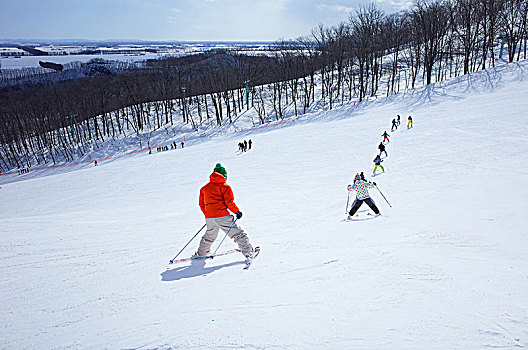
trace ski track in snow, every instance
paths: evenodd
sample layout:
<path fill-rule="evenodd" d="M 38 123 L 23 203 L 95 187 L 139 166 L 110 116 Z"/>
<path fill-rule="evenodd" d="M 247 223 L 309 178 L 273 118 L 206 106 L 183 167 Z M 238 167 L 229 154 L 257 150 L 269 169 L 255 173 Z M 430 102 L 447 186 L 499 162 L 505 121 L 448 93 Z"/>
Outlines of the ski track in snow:
<path fill-rule="evenodd" d="M 5 349 L 366 349 L 511 349 L 528 347 L 528 218 L 524 208 L 528 198 L 526 99 L 528 62 L 523 61 L 356 106 L 344 105 L 332 111 L 310 113 L 282 126 L 232 134 L 229 127 L 204 131 L 204 140 L 173 152 L 141 154 L 76 169 L 56 169 L 0 179 L 0 348 Z M 242 271 L 244 257 L 235 253 L 210 260 L 168 265 L 169 260 L 184 246 L 204 221 L 197 203 L 199 190 L 218 161 L 226 167 L 237 204 L 245 214 L 238 224 L 246 230 L 253 245 L 263 249 L 248 271 Z M 376 148 L 396 114 L 402 115 L 402 125 L 391 135 L 384 173 L 372 177 L 392 205 L 391 209 L 376 189 L 370 191 L 383 215 L 370 221 L 343 222 L 348 186 L 357 171 L 371 177 Z M 254 147 L 245 154 L 234 153 L 241 138 L 252 138 Z M 201 234 L 181 255 L 192 255 Z M 406 116 L 413 115 L 414 128 L 406 129 Z M 227 238 L 222 248 L 235 248 L 235 244 Z M 361 216 L 369 210 L 362 206 Z"/>

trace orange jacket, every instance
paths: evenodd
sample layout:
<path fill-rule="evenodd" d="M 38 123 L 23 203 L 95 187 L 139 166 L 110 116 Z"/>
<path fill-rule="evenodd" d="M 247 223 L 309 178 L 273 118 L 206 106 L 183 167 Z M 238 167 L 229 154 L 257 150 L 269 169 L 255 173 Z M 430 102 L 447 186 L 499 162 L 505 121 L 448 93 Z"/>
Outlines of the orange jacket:
<path fill-rule="evenodd" d="M 234 202 L 234 196 L 231 187 L 225 183 L 224 175 L 214 172 L 210 176 L 210 182 L 201 188 L 199 199 L 199 205 L 206 218 L 217 218 L 230 215 L 227 209 L 234 213 L 238 213 L 239 209 Z"/>

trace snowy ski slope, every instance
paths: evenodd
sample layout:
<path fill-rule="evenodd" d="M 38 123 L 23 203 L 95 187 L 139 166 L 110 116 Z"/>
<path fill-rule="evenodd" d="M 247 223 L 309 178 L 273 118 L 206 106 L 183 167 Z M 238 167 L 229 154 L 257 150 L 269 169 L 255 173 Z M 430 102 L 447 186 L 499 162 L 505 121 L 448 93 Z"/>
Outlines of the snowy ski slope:
<path fill-rule="evenodd" d="M 527 125 L 528 64 L 525 60 L 358 106 L 344 106 L 332 111 L 311 114 L 274 128 L 215 136 L 175 152 L 146 154 L 67 172 L 56 168 L 51 175 L 0 179 L 0 349 L 445 349 L 528 348 L 528 202 Z M 168 262 L 205 222 L 198 206 L 198 193 L 217 161 L 226 167 L 236 202 L 244 214 L 239 223 L 262 252 L 249 271 L 243 271 L 243 256 L 232 254 L 210 260 L 168 266 Z M 358 170 L 370 175 L 381 136 L 397 113 L 402 116 L 402 126 L 392 134 L 384 164 L 386 172 L 373 178 L 392 205 L 391 209 L 376 190 L 370 192 L 384 215 L 372 220 L 344 223 L 347 187 Z M 251 138 L 254 146 L 248 153 L 236 154 L 237 142 Z M 199 244 L 197 237 L 181 256 L 190 256 Z M 408 130 L 405 126 L 408 114 L 414 117 L 414 127 Z M 228 239 L 221 249 L 232 249 L 236 245 Z"/>

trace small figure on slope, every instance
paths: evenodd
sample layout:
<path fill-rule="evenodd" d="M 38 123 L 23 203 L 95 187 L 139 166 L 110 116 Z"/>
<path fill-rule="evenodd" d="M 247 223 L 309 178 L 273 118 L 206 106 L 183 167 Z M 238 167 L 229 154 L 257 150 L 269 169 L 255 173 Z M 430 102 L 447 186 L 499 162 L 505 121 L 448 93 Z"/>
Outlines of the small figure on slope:
<path fill-rule="evenodd" d="M 397 129 L 397 124 L 396 119 L 393 119 L 392 122 L 391 132 Z"/>
<path fill-rule="evenodd" d="M 385 131 L 381 136 L 385 137 L 384 138 L 382 142 L 388 142 L 386 143 L 390 142 L 389 139 L 390 135 Z"/>
<path fill-rule="evenodd" d="M 227 233 L 238 245 L 240 250 L 245 257 L 247 261 L 252 260 L 255 251 L 249 241 L 247 234 L 235 222 L 234 217 L 230 215 L 229 210 L 236 215 L 237 219 L 242 218 L 242 213 L 234 202 L 234 197 L 233 192 L 230 186 L 226 184 L 227 172 L 225 168 L 219 163 L 217 163 L 212 174 L 210 176 L 210 182 L 201 188 L 199 198 L 199 205 L 206 218 L 206 225 L 207 229 L 200 242 L 199 248 L 193 257 L 197 258 L 209 256 L 211 247 L 218 235 L 220 229 Z"/>
<path fill-rule="evenodd" d="M 386 150 L 385 146 L 381 141 L 378 147 L 379 151 L 380 151 L 379 155 L 382 156 L 380 155 L 384 152 L 386 157 L 388 156 Z"/>
<path fill-rule="evenodd" d="M 408 129 L 413 127 L 413 121 L 411 116 L 409 114 L 407 126 Z"/>
<path fill-rule="evenodd" d="M 397 115 L 397 126 L 401 125 L 400 124 L 400 115 Z"/>
<path fill-rule="evenodd" d="M 382 160 L 383 161 L 380 156 L 381 155 L 377 155 L 373 161 L 375 164 L 374 171 L 373 169 L 373 174 L 375 174 L 378 167 L 380 167 L 382 171 L 383 172 L 384 172 L 384 168 L 381 164 Z"/>
<path fill-rule="evenodd" d="M 369 188 L 373 188 L 376 184 L 362 180 L 360 175 L 356 174 L 353 185 L 350 185 L 346 188 L 350 191 L 356 191 L 356 198 L 349 212 L 348 220 L 349 218 L 351 220 L 363 203 L 365 203 L 373 210 L 376 215 L 380 215 L 380 212 L 376 205 L 370 196 L 368 190 Z"/>

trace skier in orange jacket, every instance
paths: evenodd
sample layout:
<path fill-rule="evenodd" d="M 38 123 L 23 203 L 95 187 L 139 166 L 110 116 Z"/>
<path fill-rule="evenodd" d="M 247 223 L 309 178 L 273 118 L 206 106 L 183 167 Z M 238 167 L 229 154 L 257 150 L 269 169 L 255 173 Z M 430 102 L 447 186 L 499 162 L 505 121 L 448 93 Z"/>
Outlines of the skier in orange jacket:
<path fill-rule="evenodd" d="M 210 249 L 217 237 L 220 228 L 227 233 L 238 245 L 241 252 L 248 259 L 253 258 L 254 250 L 244 230 L 236 224 L 234 218 L 229 212 L 235 213 L 238 220 L 242 217 L 242 213 L 234 201 L 234 197 L 233 192 L 230 186 L 226 184 L 227 172 L 225 168 L 219 163 L 217 163 L 212 174 L 210 176 L 210 182 L 201 188 L 199 198 L 199 205 L 205 216 L 207 229 L 200 242 L 199 247 L 193 258 L 207 257 L 210 253 Z"/>

